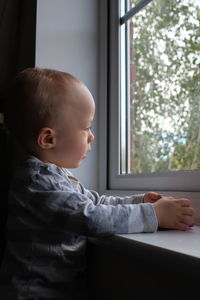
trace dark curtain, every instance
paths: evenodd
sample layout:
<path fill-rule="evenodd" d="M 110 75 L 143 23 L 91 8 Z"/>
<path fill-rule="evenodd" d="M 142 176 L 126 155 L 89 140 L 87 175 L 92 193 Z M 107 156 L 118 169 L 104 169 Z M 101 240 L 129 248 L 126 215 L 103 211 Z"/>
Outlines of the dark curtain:
<path fill-rule="evenodd" d="M 10 82 L 17 72 L 27 67 L 35 66 L 35 39 L 36 17 L 36 0 L 0 0 L 0 111 L 2 112 L 5 101 L 7 89 L 8 89 Z"/>
<path fill-rule="evenodd" d="M 4 113 L 4 108 L 8 89 L 12 80 L 19 71 L 25 68 L 35 66 L 35 47 L 36 25 L 36 0 L 0 0 L 0 113 Z M 5 241 L 5 225 L 7 214 L 7 194 L 11 172 L 13 165 L 14 157 L 17 151 L 13 143 L 9 137 L 2 123 L 0 125 L 0 203 L 0 257 L 1 259 Z"/>

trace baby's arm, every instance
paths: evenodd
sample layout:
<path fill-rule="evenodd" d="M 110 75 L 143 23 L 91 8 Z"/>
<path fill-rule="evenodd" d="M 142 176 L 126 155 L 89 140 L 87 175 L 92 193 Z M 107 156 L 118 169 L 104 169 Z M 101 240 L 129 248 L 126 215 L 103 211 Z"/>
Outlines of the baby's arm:
<path fill-rule="evenodd" d="M 156 215 L 154 210 L 152 204 L 148 203 L 134 204 L 130 204 L 122 205 L 124 204 L 112 205 L 96 204 L 87 196 L 71 190 L 46 190 L 41 188 L 37 190 L 37 197 L 33 197 L 28 203 L 28 206 L 31 212 L 34 210 L 36 215 L 40 222 L 44 222 L 48 226 L 49 223 L 56 230 L 64 230 L 81 235 L 91 236 L 108 235 L 118 233 L 155 232 L 158 226 Z"/>
<path fill-rule="evenodd" d="M 82 192 L 92 198 L 95 204 L 102 204 L 109 205 L 126 204 L 130 204 L 147 203 L 153 203 L 162 197 L 162 195 L 154 192 L 148 192 L 144 194 L 137 194 L 129 196 L 120 197 L 120 196 L 104 195 L 100 196 L 96 191 L 93 191 L 85 189 L 83 185 L 80 184 Z"/>
<path fill-rule="evenodd" d="M 83 190 L 77 188 L 77 184 L 73 185 L 69 179 L 58 169 L 51 165 L 39 167 L 35 168 L 29 177 L 25 176 L 22 178 L 17 177 L 13 185 L 14 191 L 13 193 L 14 201 L 19 207 L 26 207 L 26 214 L 23 218 L 29 218 L 28 222 L 35 224 L 36 222 L 44 224 L 44 226 L 52 228 L 57 231 L 64 231 L 74 233 L 78 235 L 96 236 L 101 235 L 108 235 L 116 233 L 155 232 L 158 226 L 156 215 L 151 203 L 129 204 L 106 205 L 102 203 L 102 199 L 94 199 L 92 194 L 89 194 Z"/>
<path fill-rule="evenodd" d="M 83 193 L 89 197 L 96 205 L 99 204 L 109 205 L 128 204 L 134 204 L 143 203 L 144 201 L 144 194 L 140 194 L 128 196 L 120 197 L 121 196 L 103 195 L 100 196 L 96 191 L 85 189 L 81 184 L 81 189 Z"/>
<path fill-rule="evenodd" d="M 102 204 L 102 197 L 91 198 L 91 194 L 83 192 L 83 194 L 74 190 L 70 182 L 66 181 L 65 177 L 48 169 L 43 177 L 43 173 L 33 177 L 33 181 L 27 188 L 27 197 L 21 197 L 21 193 L 24 194 L 23 188 L 18 190 L 19 195 L 16 194 L 16 201 L 27 198 L 29 193 L 30 200 L 25 202 L 26 209 L 30 211 L 33 216 L 46 224 L 51 224 L 55 230 L 64 230 L 78 234 L 85 235 L 104 235 L 116 233 L 155 232 L 158 226 L 172 228 L 177 228 L 177 224 L 182 221 L 188 224 L 192 223 L 192 216 L 187 216 L 188 212 L 188 206 L 183 209 L 181 203 L 174 204 L 174 200 L 161 199 L 154 203 L 125 204 L 108 205 Z M 23 205 L 19 201 L 19 206 Z M 187 218 L 182 215 L 186 214 Z M 17 187 L 20 185 L 13 185 Z M 166 218 L 165 213 L 168 215 Z"/>
<path fill-rule="evenodd" d="M 134 204 L 143 203 L 144 198 L 144 194 L 140 194 L 127 196 L 122 197 L 118 196 L 106 195 L 99 196 L 98 192 L 90 191 L 93 196 L 95 203 L 99 203 L 107 205 L 127 204 Z"/>
<path fill-rule="evenodd" d="M 83 191 L 91 198 L 96 205 L 101 204 L 109 205 L 126 204 L 135 204 L 144 202 L 145 203 L 152 203 L 154 209 L 156 213 L 156 216 L 158 220 L 158 226 L 164 228 L 170 228 L 184 230 L 188 229 L 189 224 L 193 224 L 193 220 L 194 210 L 190 207 L 189 200 L 185 199 L 175 199 L 171 197 L 165 197 L 161 194 L 154 192 L 148 192 L 144 194 L 139 195 L 135 195 L 124 197 L 105 196 L 107 195 L 100 196 L 97 192 L 86 190 L 83 186 Z M 185 201 L 187 202 L 187 207 L 185 207 Z M 156 202 L 160 202 L 157 205 Z M 159 200 L 163 199 L 163 201 Z"/>
<path fill-rule="evenodd" d="M 140 203 L 144 201 L 144 203 L 152 203 L 154 209 L 156 213 L 157 218 L 159 227 L 166 228 L 170 228 L 182 230 L 187 230 L 190 225 L 188 224 L 193 224 L 193 220 L 194 210 L 190 207 L 190 203 L 188 199 L 177 199 L 170 197 L 165 197 L 161 194 L 153 192 L 149 192 L 142 195 L 137 195 L 125 197 L 100 196 L 95 192 L 91 192 L 95 200 L 96 204 L 103 203 L 107 205 L 113 204 L 111 205 L 123 204 Z M 158 202 L 158 204 L 155 203 Z"/>

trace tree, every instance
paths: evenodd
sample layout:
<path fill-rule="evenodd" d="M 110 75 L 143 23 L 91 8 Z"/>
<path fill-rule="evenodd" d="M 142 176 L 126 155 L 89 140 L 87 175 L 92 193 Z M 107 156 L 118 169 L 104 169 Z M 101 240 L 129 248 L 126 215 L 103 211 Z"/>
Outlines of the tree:
<path fill-rule="evenodd" d="M 200 169 L 200 134 L 200 5 L 198 1 L 194 0 L 154 0 L 138 13 L 129 21 L 130 27 L 130 72 L 131 76 L 130 81 L 131 159 L 132 163 L 131 170 L 133 173 L 178 170 Z M 139 2 L 138 1 L 129 1 L 132 6 Z"/>

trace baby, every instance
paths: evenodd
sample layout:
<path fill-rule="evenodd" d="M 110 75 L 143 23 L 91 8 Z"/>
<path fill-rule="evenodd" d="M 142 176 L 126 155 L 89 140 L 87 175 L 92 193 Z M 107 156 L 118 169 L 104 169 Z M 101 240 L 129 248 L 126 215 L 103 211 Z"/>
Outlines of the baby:
<path fill-rule="evenodd" d="M 12 135 L 16 137 L 28 155 L 13 177 L 9 195 L 9 213 L 7 225 L 7 243 L 1 271 L 1 280 L 0 299 L 20 299 L 26 300 L 37 299 L 88 299 L 86 285 L 86 246 L 87 236 L 107 236 L 117 233 L 154 232 L 159 227 L 186 230 L 193 221 L 194 212 L 187 199 L 180 199 L 166 198 L 159 194 L 153 192 L 125 197 L 99 196 L 97 192 L 88 190 L 72 175 L 68 169 L 78 167 L 91 149 L 91 144 L 94 139 L 91 127 L 95 112 L 95 104 L 92 96 L 87 88 L 81 81 L 69 74 L 49 69 L 29 68 L 18 74 L 12 86 L 7 109 L 6 123 Z"/>

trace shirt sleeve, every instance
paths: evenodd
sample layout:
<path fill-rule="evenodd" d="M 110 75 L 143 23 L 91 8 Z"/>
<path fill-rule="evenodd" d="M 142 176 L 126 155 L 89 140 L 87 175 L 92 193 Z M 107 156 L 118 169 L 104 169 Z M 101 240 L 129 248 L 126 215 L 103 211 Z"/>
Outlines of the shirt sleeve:
<path fill-rule="evenodd" d="M 22 184 L 15 185 L 15 192 L 11 193 L 12 197 L 16 204 L 23 209 L 24 215 L 23 214 L 24 222 L 31 224 L 37 224 L 41 223 L 45 226 L 50 226 L 56 230 L 65 230 L 79 235 L 94 236 L 110 235 L 116 233 L 153 232 L 157 230 L 157 218 L 153 207 L 150 203 L 128 204 L 122 204 L 120 200 L 113 201 L 115 205 L 109 199 L 103 198 L 96 203 L 87 195 L 73 190 L 66 182 L 60 174 L 45 173 L 47 174 L 37 174 L 32 177 L 31 183 L 27 186 L 25 190 L 22 189 Z"/>
<path fill-rule="evenodd" d="M 124 197 L 108 195 L 101 195 L 101 196 L 95 191 L 86 189 L 80 182 L 79 185 L 81 193 L 86 195 L 93 200 L 94 203 L 97 204 L 113 205 L 122 204 L 134 204 L 143 203 L 144 201 L 144 194 L 137 194 L 129 196 L 124 196 Z"/>
<path fill-rule="evenodd" d="M 111 205 L 124 204 L 134 204 L 143 203 L 144 201 L 144 194 L 140 194 L 128 196 L 122 197 L 118 196 L 102 195 L 101 196 L 95 191 L 90 191 L 86 189 L 84 193 L 93 199 L 94 203 L 99 204 Z"/>

